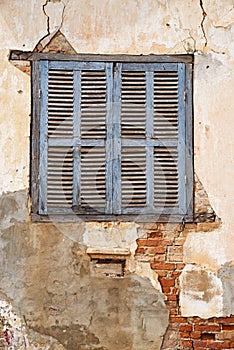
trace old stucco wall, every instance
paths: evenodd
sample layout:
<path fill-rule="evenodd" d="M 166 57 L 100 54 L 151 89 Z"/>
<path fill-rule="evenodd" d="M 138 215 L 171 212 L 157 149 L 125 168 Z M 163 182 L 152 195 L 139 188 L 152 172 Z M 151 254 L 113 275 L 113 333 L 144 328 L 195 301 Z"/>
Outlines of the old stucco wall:
<path fill-rule="evenodd" d="M 216 230 L 190 229 L 183 248 L 183 258 L 186 265 L 180 278 L 181 283 L 180 304 L 183 315 L 206 317 L 232 315 L 233 283 L 233 202 L 234 190 L 232 173 L 233 165 L 233 140 L 232 131 L 234 127 L 232 99 L 233 93 L 234 10 L 232 0 L 202 0 L 157 1 L 129 0 L 125 1 L 99 0 L 6 1 L 0 3 L 0 30 L 1 34 L 0 51 L 0 88 L 1 98 L 0 137 L 1 157 L 0 168 L 1 218 L 1 272 L 3 277 L 0 283 L 1 315 L 6 315 L 6 305 L 11 305 L 19 318 L 16 328 L 20 328 L 19 336 L 14 339 L 16 349 L 32 346 L 53 349 L 73 349 L 74 344 L 87 344 L 87 349 L 142 349 L 159 348 L 168 322 L 168 316 L 157 275 L 146 262 L 139 262 L 133 257 L 140 231 L 134 223 L 113 226 L 92 224 L 69 226 L 31 224 L 29 216 L 30 203 L 27 196 L 29 184 L 30 91 L 30 77 L 8 61 L 9 49 L 33 50 L 39 41 L 44 46 L 59 29 L 77 52 L 90 53 L 160 54 L 195 53 L 194 76 L 194 128 L 195 170 L 209 197 L 210 203 L 222 223 Z M 127 259 L 125 278 L 107 279 L 101 275 L 92 275 L 92 262 L 85 252 L 87 248 L 114 248 L 129 249 L 130 255 Z M 106 319 L 101 314 L 111 315 L 108 321 L 111 326 L 104 331 Z M 127 301 L 120 303 L 124 296 Z M 114 335 L 117 326 L 119 333 Z"/>

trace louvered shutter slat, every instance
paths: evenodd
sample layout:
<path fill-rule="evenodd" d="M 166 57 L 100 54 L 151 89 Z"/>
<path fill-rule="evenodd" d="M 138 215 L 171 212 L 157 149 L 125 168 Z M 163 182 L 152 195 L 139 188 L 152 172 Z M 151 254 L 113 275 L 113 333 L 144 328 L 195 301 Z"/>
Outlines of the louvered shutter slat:
<path fill-rule="evenodd" d="M 83 71 L 81 78 L 81 137 L 84 139 L 93 139 L 104 138 L 106 135 L 106 77 L 104 71 Z"/>
<path fill-rule="evenodd" d="M 122 138 L 145 138 L 145 120 L 146 108 L 145 104 L 146 100 L 146 87 L 145 72 L 128 72 L 124 71 L 122 74 L 122 84 L 121 91 L 122 89 L 121 100 L 122 105 L 121 110 L 121 134 Z"/>
<path fill-rule="evenodd" d="M 48 76 L 48 137 L 52 138 L 55 137 L 62 137 L 66 136 L 71 138 L 73 135 L 73 77 L 73 71 L 67 71 L 51 70 L 50 68 Z"/>
<path fill-rule="evenodd" d="M 105 166 L 105 148 L 97 147 L 93 148 L 89 147 L 82 147 L 81 150 L 81 208 L 86 208 L 90 211 L 94 211 L 105 212 L 106 194 L 106 189 Z"/>
<path fill-rule="evenodd" d="M 72 149 L 69 149 L 61 147 L 49 147 L 48 154 L 47 184 L 47 202 L 48 210 L 51 208 L 71 208 L 72 204 L 73 192 L 72 193 L 73 185 L 73 158 Z"/>
<path fill-rule="evenodd" d="M 69 147 L 62 147 L 64 142 L 72 144 L 74 122 L 73 117 L 74 95 L 74 90 L 73 71 L 53 69 L 49 69 L 48 74 L 48 103 L 47 107 L 48 113 L 48 144 L 47 181 L 47 207 L 48 213 L 56 211 L 58 212 L 66 210 L 71 211 L 73 200 L 73 150 Z M 57 146 L 53 146 L 56 142 Z"/>
<path fill-rule="evenodd" d="M 138 148 L 122 147 L 122 158 L 121 163 L 122 175 L 121 179 L 122 193 L 122 207 L 126 207 L 130 208 L 135 207 L 145 207 L 146 203 L 146 163 L 145 148 Z"/>

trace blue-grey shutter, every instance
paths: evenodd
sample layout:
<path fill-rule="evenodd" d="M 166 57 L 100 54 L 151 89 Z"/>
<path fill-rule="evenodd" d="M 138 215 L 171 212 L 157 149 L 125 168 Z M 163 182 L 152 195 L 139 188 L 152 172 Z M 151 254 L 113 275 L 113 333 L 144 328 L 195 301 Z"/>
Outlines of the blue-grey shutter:
<path fill-rule="evenodd" d="M 187 160 L 186 127 L 186 84 L 185 64 L 169 63 L 162 64 L 124 63 L 122 69 L 122 80 L 121 84 L 122 98 L 121 120 L 122 134 L 122 166 L 121 170 L 122 188 L 122 214 L 156 214 L 159 219 L 161 214 L 173 215 L 184 217 L 187 213 L 189 199 L 186 192 L 186 164 Z"/>
<path fill-rule="evenodd" d="M 160 214 L 175 215 L 177 220 L 186 217 L 191 219 L 193 210 L 192 199 L 193 168 L 192 163 L 192 122 L 191 65 L 176 63 L 125 63 L 41 61 L 40 66 L 41 111 L 40 122 L 39 206 L 39 214 L 60 213 L 97 214 L 145 214 L 156 215 L 154 220 L 160 220 Z"/>
<path fill-rule="evenodd" d="M 39 214 L 60 213 L 70 213 L 74 211 L 78 213 L 104 213 L 106 209 L 106 196 L 110 189 L 106 190 L 106 177 L 111 170 L 106 169 L 106 136 L 108 127 L 106 121 L 108 117 L 107 108 L 107 81 L 106 64 L 90 62 L 77 62 L 41 61 L 41 110 L 40 145 Z"/>

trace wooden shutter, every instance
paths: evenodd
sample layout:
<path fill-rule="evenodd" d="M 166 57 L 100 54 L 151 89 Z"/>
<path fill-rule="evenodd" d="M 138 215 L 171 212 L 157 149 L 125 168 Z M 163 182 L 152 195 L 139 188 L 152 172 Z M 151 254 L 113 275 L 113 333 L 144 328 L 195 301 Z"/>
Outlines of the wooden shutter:
<path fill-rule="evenodd" d="M 192 128 L 191 117 L 191 68 L 182 63 L 118 63 L 65 61 L 40 61 L 40 89 L 41 93 L 40 126 L 39 205 L 39 214 L 60 213 L 71 213 L 96 215 L 103 214 L 146 215 L 157 215 L 156 219 L 165 214 L 174 216 L 178 220 L 192 214 L 192 149 L 191 132 Z"/>
<path fill-rule="evenodd" d="M 105 212 L 106 202 L 106 122 L 107 115 L 106 68 L 105 63 L 95 63 L 43 61 L 41 65 L 41 110 L 40 133 L 40 176 L 39 199 L 39 213 L 43 214 L 56 213 L 70 213 L 74 211 L 82 214 L 88 212 Z"/>
<path fill-rule="evenodd" d="M 161 64 L 129 64 L 122 65 L 121 95 L 122 99 L 121 119 L 122 143 L 122 167 L 121 171 L 122 183 L 122 213 L 128 214 L 135 213 L 186 215 L 186 141 L 185 136 L 186 132 L 185 71 L 185 65 L 173 63 Z"/>

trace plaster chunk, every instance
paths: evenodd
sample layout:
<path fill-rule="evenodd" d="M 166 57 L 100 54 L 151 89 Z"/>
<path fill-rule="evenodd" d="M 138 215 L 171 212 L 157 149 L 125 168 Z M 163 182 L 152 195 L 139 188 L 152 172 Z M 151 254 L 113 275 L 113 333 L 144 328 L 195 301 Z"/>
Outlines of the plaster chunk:
<path fill-rule="evenodd" d="M 223 292 L 222 283 L 220 279 L 213 273 L 196 266 L 191 265 L 187 265 L 183 271 L 180 277 L 180 287 L 181 285 L 180 302 L 182 316 L 188 317 L 193 316 L 198 316 L 202 318 L 218 317 L 223 316 Z"/>
<path fill-rule="evenodd" d="M 211 232 L 190 232 L 187 237 L 187 238 L 183 247 L 184 261 L 185 263 L 189 263 L 196 264 L 204 268 L 208 268 L 209 270 L 216 271 L 223 265 L 227 262 L 232 260 L 233 254 L 232 244 L 233 242 L 233 234 L 229 233 L 224 234 L 220 228 L 219 230 Z"/>

